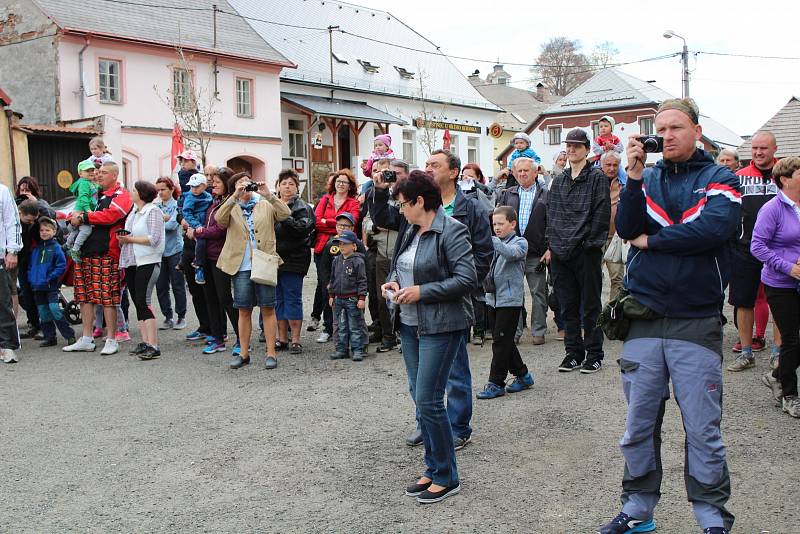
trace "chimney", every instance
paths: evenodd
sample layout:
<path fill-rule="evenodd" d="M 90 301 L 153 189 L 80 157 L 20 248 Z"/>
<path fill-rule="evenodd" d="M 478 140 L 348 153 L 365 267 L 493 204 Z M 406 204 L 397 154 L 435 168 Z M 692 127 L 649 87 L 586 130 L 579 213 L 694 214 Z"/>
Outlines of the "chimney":
<path fill-rule="evenodd" d="M 549 93 L 545 86 L 541 82 L 536 85 L 536 99 L 542 102 L 546 102 L 547 98 L 549 97 Z"/>
<path fill-rule="evenodd" d="M 481 81 L 480 78 L 480 72 L 477 68 L 473 73 L 468 76 L 469 81 L 473 83 L 473 84 Z"/>

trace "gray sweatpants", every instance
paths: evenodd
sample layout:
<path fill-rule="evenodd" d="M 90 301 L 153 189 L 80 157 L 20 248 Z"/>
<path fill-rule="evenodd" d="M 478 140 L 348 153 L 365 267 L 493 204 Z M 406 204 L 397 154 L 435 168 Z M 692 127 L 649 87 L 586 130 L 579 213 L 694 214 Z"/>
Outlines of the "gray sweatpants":
<path fill-rule="evenodd" d="M 544 336 L 547 330 L 548 293 L 547 278 L 546 270 L 537 273 L 535 268 L 539 265 L 540 255 L 531 255 L 526 258 L 525 275 L 532 300 L 531 336 Z M 520 313 L 520 318 L 516 334 L 516 336 L 521 337 L 524 324 L 524 316 Z"/>
<path fill-rule="evenodd" d="M 681 412 L 685 434 L 685 455 L 684 476 L 688 500 L 692 502 L 694 514 L 701 529 L 712 527 L 732 527 L 734 516 L 724 508 L 730 496 L 730 481 L 720 427 L 722 411 L 721 324 L 718 317 L 697 319 L 661 319 L 649 321 L 633 321 L 629 335 L 624 344 L 619 362 L 623 388 L 628 406 L 625 433 L 619 445 L 625 460 L 622 498 L 623 512 L 638 519 L 651 519 L 659 499 L 662 475 L 661 456 L 661 429 L 665 404 L 670 397 L 669 384 L 671 379 L 674 396 Z"/>

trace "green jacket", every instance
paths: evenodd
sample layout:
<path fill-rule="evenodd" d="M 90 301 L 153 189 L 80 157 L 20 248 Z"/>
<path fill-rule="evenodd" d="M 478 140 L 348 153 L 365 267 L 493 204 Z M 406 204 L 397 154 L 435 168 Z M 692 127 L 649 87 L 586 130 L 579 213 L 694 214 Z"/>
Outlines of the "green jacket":
<path fill-rule="evenodd" d="M 84 178 L 80 178 L 72 184 L 69 189 L 72 194 L 76 197 L 77 201 L 73 209 L 75 211 L 89 212 L 95 210 L 97 205 L 97 185 Z"/>

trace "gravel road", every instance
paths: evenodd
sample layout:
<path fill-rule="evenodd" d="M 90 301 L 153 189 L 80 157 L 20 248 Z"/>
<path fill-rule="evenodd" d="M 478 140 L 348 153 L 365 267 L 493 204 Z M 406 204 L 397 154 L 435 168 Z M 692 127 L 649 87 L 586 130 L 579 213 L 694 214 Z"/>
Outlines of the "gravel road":
<path fill-rule="evenodd" d="M 545 345 L 534 347 L 526 336 L 520 349 L 537 382 L 531 390 L 499 399 L 475 402 L 473 442 L 457 454 L 463 493 L 440 504 L 423 508 L 402 492 L 422 469 L 422 449 L 404 446 L 404 438 L 413 428 L 413 412 L 400 353 L 371 354 L 363 363 L 327 360 L 332 344 L 317 345 L 314 333 L 303 332 L 304 355 L 281 356 L 278 370 L 264 371 L 262 362 L 234 372 L 225 365 L 231 353 L 206 356 L 182 339 L 185 332 L 171 331 L 161 336 L 162 359 L 144 363 L 127 354 L 133 342 L 123 344 L 123 353 L 105 358 L 97 353 L 64 354 L 59 348 L 38 349 L 38 342 L 24 341 L 20 363 L 0 367 L 0 532 L 367 532 L 588 532 L 618 512 L 622 459 L 617 445 L 623 430 L 625 407 L 615 363 L 621 344 L 607 341 L 605 367 L 595 375 L 556 373 L 564 347 L 552 338 Z M 800 533 L 796 485 L 800 469 L 797 455 L 800 424 L 772 406 L 758 377 L 769 365 L 759 356 L 757 370 L 725 374 L 723 429 L 734 490 L 729 509 L 737 516 L 735 532 Z M 655 516 L 660 533 L 698 532 L 683 487 L 683 433 L 678 408 L 671 401 L 664 421 L 664 492 Z M 490 346 L 469 349 L 476 392 L 488 377 Z M 733 327 L 726 328 L 726 348 L 734 342 Z"/>

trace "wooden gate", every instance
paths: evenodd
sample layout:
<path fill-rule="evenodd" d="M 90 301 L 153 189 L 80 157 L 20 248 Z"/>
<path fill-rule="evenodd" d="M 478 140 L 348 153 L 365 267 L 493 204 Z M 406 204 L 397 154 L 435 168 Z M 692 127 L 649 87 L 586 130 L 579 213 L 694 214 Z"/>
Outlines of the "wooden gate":
<path fill-rule="evenodd" d="M 28 134 L 28 144 L 31 175 L 37 179 L 42 189 L 42 193 L 45 200 L 52 202 L 71 195 L 68 188 L 61 187 L 56 179 L 60 171 L 68 171 L 74 180 L 77 179 L 77 166 L 80 161 L 87 159 L 90 155 L 88 144 L 91 135 L 74 135 Z"/>

